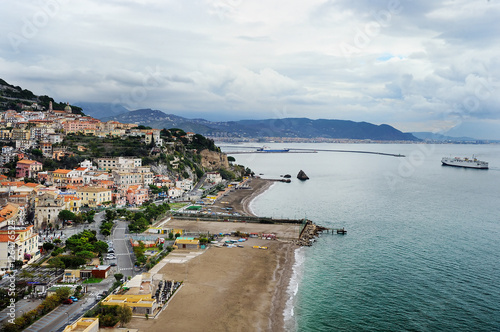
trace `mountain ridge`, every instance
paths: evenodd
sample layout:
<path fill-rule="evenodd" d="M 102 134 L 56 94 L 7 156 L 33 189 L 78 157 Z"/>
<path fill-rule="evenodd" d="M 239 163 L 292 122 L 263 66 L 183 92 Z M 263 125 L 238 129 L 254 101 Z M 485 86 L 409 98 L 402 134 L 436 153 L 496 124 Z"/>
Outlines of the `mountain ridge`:
<path fill-rule="evenodd" d="M 398 140 L 407 141 L 416 141 L 420 140 L 410 133 L 404 133 L 389 125 L 385 124 L 377 125 L 366 122 L 357 122 L 349 120 L 296 118 L 244 120 L 221 122 L 210 121 L 203 119 L 189 119 L 173 114 L 168 114 L 160 110 L 146 109 L 141 109 L 109 117 L 101 118 L 102 122 L 112 120 L 127 123 L 131 123 L 158 128 L 170 128 L 174 127 L 204 135 L 215 136 L 243 137 L 248 138 L 271 137 L 321 138 L 356 139 L 365 139 L 394 141 Z"/>

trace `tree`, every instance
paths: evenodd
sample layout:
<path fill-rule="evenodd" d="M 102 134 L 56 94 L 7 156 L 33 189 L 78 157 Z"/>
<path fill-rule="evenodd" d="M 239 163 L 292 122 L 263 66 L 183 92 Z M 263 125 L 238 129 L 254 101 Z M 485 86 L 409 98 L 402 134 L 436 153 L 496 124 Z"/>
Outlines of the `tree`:
<path fill-rule="evenodd" d="M 68 298 L 71 294 L 71 289 L 68 287 L 61 287 L 56 290 L 56 295 L 58 298 L 58 300 L 62 302 L 63 301 Z"/>
<path fill-rule="evenodd" d="M 42 247 L 43 247 L 44 250 L 49 251 L 53 249 L 54 249 L 55 246 L 53 246 L 55 245 L 49 242 L 45 242 Z"/>
<path fill-rule="evenodd" d="M 90 251 L 81 251 L 76 253 L 76 256 L 86 259 L 90 259 L 94 257 L 94 253 Z"/>
<path fill-rule="evenodd" d="M 114 276 L 117 281 L 121 281 L 122 280 L 124 275 L 121 273 L 115 273 Z"/>
<path fill-rule="evenodd" d="M 63 263 L 59 257 L 54 257 L 48 261 L 49 266 L 55 268 L 65 268 L 65 264 Z"/>
<path fill-rule="evenodd" d="M 63 210 L 59 212 L 58 217 L 61 220 L 69 220 L 73 221 L 76 219 L 76 215 L 72 212 L 68 210 Z"/>
<path fill-rule="evenodd" d="M 108 221 L 113 221 L 115 218 L 116 220 L 117 214 L 115 210 L 106 210 L 105 215 L 105 219 Z"/>
<path fill-rule="evenodd" d="M 117 315 L 122 327 L 126 324 L 132 320 L 132 309 L 129 308 L 131 307 L 123 306 L 121 307 L 119 307 L 117 311 Z"/>
<path fill-rule="evenodd" d="M 15 260 L 13 263 L 14 268 L 16 269 L 20 269 L 23 265 L 23 261 L 21 260 Z"/>
<path fill-rule="evenodd" d="M 97 241 L 94 245 L 94 249 L 93 251 L 97 253 L 103 253 L 107 252 L 108 248 L 108 244 L 102 241 Z"/>

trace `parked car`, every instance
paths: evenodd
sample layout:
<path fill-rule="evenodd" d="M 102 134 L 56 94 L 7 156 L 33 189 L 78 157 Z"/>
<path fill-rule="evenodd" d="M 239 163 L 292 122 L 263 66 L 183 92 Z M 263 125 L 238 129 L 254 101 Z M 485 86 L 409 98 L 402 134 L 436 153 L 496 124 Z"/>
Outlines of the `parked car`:
<path fill-rule="evenodd" d="M 63 304 L 72 304 L 73 302 L 74 301 L 70 298 L 69 298 L 65 300 L 64 299 Z"/>
<path fill-rule="evenodd" d="M 77 298 L 74 296 L 70 296 L 69 299 L 70 299 L 74 302 L 78 302 L 78 298 Z"/>

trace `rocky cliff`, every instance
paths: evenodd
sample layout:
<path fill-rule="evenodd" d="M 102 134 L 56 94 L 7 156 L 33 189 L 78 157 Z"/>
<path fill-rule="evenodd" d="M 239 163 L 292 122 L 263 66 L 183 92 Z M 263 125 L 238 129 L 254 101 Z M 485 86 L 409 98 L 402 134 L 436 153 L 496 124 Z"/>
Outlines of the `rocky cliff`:
<path fill-rule="evenodd" d="M 217 170 L 221 168 L 229 169 L 229 163 L 226 154 L 212 151 L 205 149 L 200 152 L 201 158 L 201 163 L 204 168 L 208 170 Z"/>

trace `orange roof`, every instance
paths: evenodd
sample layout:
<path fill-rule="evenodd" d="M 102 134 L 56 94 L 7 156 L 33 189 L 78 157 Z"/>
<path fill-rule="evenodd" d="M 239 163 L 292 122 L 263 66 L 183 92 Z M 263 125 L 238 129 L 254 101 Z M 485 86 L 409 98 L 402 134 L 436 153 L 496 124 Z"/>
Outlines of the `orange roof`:
<path fill-rule="evenodd" d="M 41 184 L 35 183 L 25 183 L 24 185 L 28 187 L 36 187 L 40 185 Z"/>
<path fill-rule="evenodd" d="M 8 177 L 4 175 L 1 175 L 0 173 L 0 180 L 4 180 L 8 179 Z"/>
<path fill-rule="evenodd" d="M 58 169 L 54 171 L 51 173 L 65 174 L 69 174 L 67 173 L 71 172 L 71 170 L 63 169 Z"/>
<path fill-rule="evenodd" d="M 66 195 L 65 194 L 64 199 L 65 202 L 77 200 L 81 200 L 81 199 L 73 195 Z"/>
<path fill-rule="evenodd" d="M 18 161 L 18 164 L 31 164 L 36 163 L 38 162 L 33 160 L 29 160 L 25 159 L 27 160 L 22 160 Z"/>
<path fill-rule="evenodd" d="M 74 170 L 81 171 L 85 170 L 88 168 L 84 167 L 79 167 Z"/>
<path fill-rule="evenodd" d="M 24 185 L 25 183 L 21 181 L 12 182 L 6 181 L 4 181 L 0 183 L 1 186 L 14 186 L 18 187 Z"/>
<path fill-rule="evenodd" d="M 15 241 L 19 235 L 20 234 L 0 234 L 0 242 L 4 242 Z"/>

